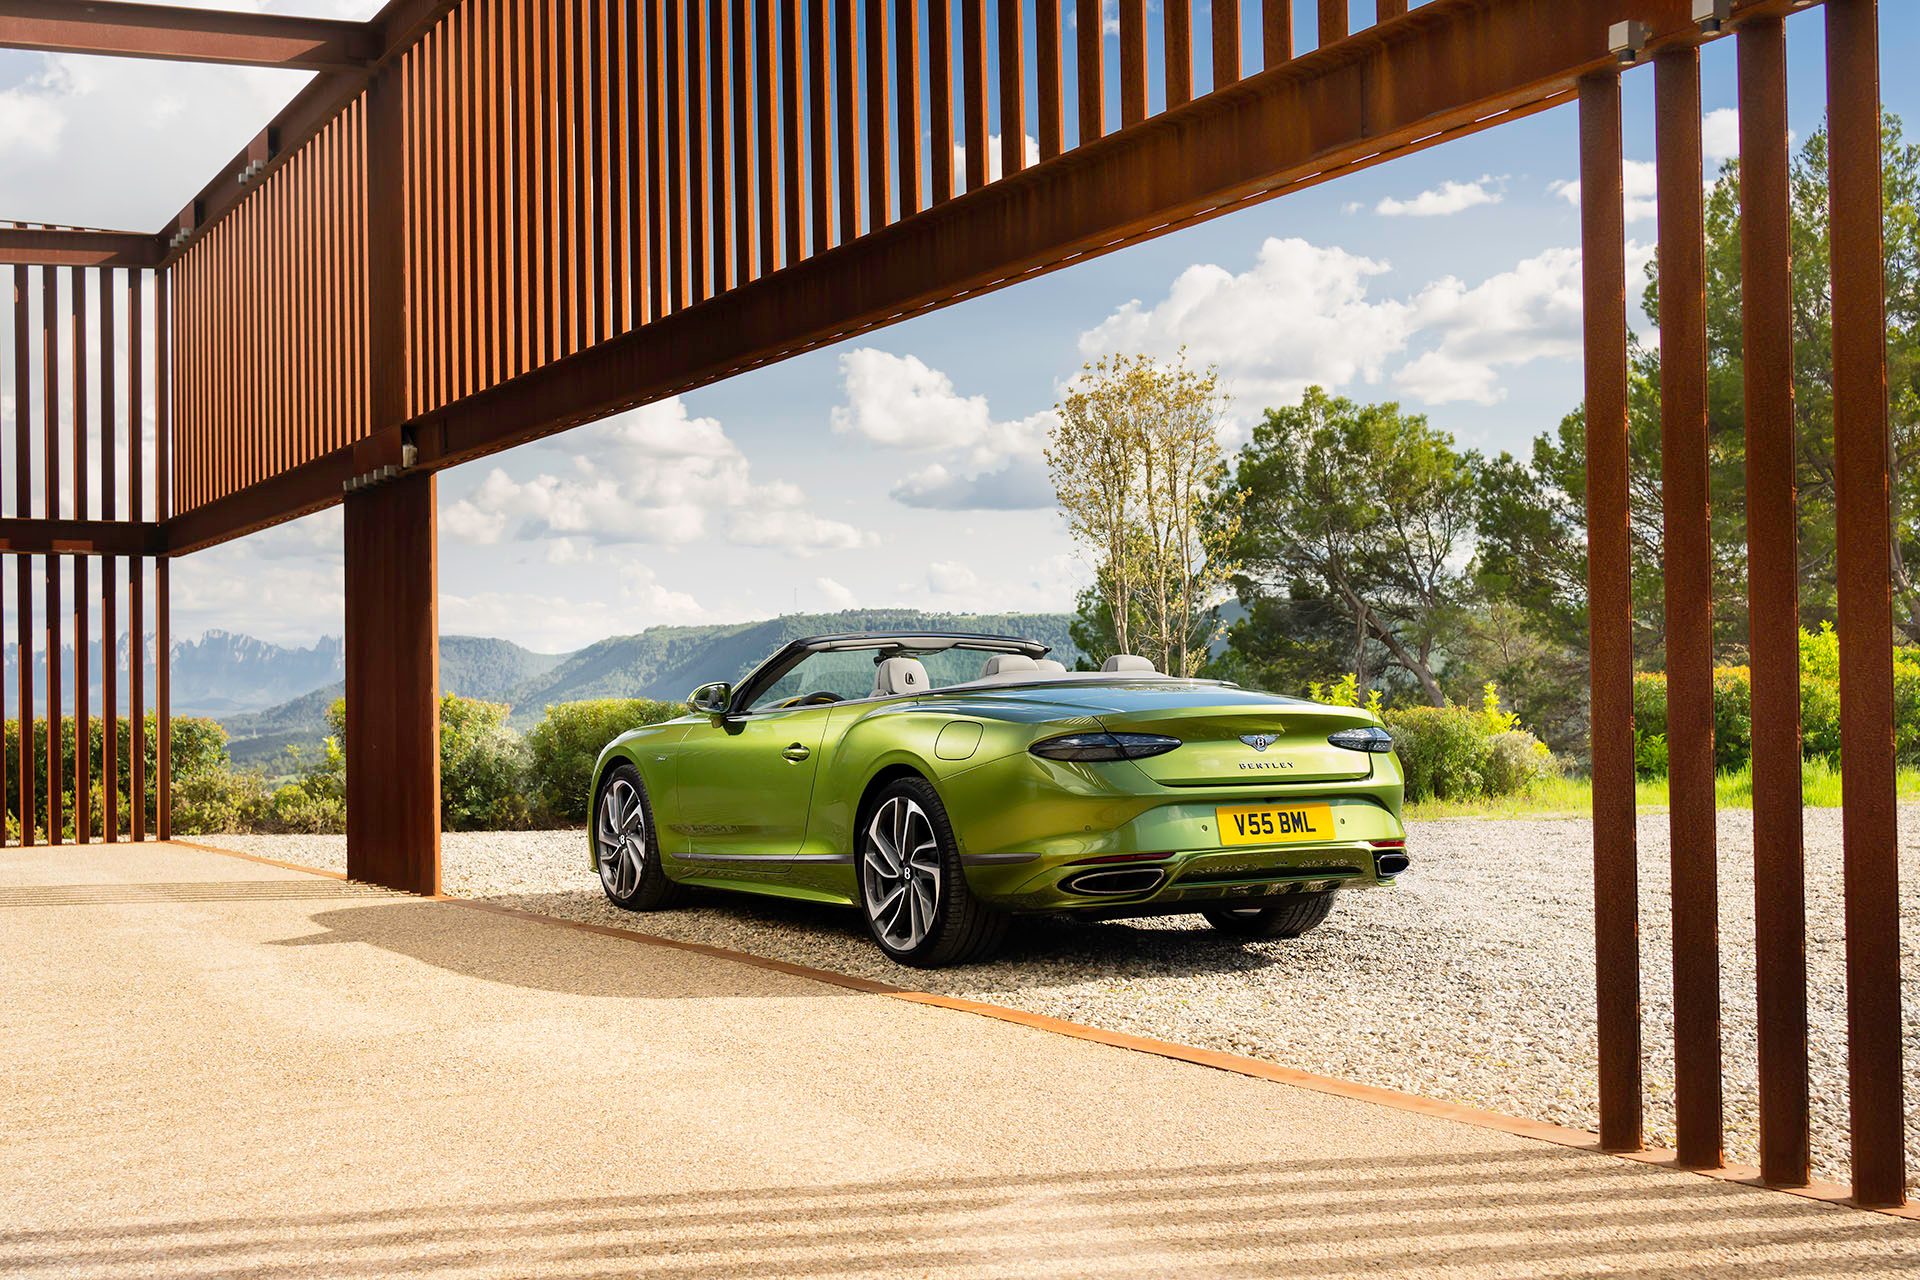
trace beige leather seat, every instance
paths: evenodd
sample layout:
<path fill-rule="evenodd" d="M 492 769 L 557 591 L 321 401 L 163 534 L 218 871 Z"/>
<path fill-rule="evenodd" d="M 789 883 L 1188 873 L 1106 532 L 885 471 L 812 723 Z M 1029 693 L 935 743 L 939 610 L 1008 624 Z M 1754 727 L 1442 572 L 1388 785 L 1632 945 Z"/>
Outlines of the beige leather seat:
<path fill-rule="evenodd" d="M 872 696 L 879 697 L 926 693 L 931 687 L 926 668 L 919 660 L 907 657 L 890 657 L 878 664 Z"/>
<path fill-rule="evenodd" d="M 983 666 L 980 678 L 984 679 L 1033 672 L 1039 669 L 1039 664 L 1033 659 L 1021 654 L 995 654 L 987 659 Z"/>
<path fill-rule="evenodd" d="M 1105 673 L 1157 673 L 1149 660 L 1136 655 L 1118 654 L 1106 659 L 1101 669 Z"/>
<path fill-rule="evenodd" d="M 1064 664 L 1057 660 L 1048 658 L 1035 661 L 1034 666 L 1037 671 L 1044 674 L 1064 674 L 1067 670 Z"/>

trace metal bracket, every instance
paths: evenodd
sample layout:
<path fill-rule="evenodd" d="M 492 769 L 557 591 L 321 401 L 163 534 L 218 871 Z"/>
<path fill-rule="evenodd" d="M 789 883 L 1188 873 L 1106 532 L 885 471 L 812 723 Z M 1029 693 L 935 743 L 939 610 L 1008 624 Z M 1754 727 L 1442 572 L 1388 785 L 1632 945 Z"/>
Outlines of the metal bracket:
<path fill-rule="evenodd" d="M 1626 20 L 1610 25 L 1608 32 L 1609 49 L 1620 63 L 1630 65 L 1637 63 L 1645 53 L 1651 30 L 1646 23 L 1636 20 Z"/>
<path fill-rule="evenodd" d="M 1702 33 L 1709 34 L 1719 33 L 1732 19 L 1732 0 L 1693 0 L 1692 19 Z"/>

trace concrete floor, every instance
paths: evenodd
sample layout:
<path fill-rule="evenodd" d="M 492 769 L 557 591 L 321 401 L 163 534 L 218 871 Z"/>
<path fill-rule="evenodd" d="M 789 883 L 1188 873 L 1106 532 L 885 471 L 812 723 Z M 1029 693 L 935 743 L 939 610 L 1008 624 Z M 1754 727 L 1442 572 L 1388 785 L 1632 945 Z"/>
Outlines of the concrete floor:
<path fill-rule="evenodd" d="M 0 852 L 0 1273 L 8 1276 L 477 1275 L 811 1276 L 1006 1275 L 1651 1275 L 1722 1272 L 1765 1278 L 1911 1273 L 1920 1265 L 1920 1223 L 1833 1207 L 839 987 L 730 961 L 374 891 L 175 846 Z"/>

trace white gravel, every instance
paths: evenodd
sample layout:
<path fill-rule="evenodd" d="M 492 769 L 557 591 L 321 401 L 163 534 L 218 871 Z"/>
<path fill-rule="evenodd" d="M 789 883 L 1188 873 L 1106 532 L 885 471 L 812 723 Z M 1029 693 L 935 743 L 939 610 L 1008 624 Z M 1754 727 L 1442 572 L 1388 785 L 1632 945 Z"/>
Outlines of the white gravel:
<path fill-rule="evenodd" d="M 850 910 L 708 892 L 685 908 L 638 918 L 610 906 L 586 865 L 583 832 L 448 833 L 443 850 L 446 892 L 581 920 L 608 923 L 1154 1037 L 1267 1058 L 1298 1069 L 1587 1129 L 1596 1127 L 1590 822 L 1583 820 L 1461 820 L 1416 824 L 1409 835 L 1414 868 L 1395 888 L 1345 894 L 1329 922 L 1304 939 L 1246 944 L 1220 938 L 1193 916 L 1092 924 L 1026 921 L 994 963 L 933 973 L 901 969 L 879 954 Z M 1807 811 L 1809 999 L 1815 1176 L 1845 1182 L 1847 1093 L 1839 812 Z M 1720 818 L 1723 1029 L 1729 1162 L 1757 1164 L 1751 814 L 1732 810 Z M 1643 997 L 1649 1141 L 1673 1144 L 1667 815 L 1640 817 Z M 1920 1173 L 1920 804 L 1901 807 L 1904 1026 L 1909 1173 Z M 306 865 L 342 869 L 345 839 L 335 836 L 222 836 L 208 842 Z"/>

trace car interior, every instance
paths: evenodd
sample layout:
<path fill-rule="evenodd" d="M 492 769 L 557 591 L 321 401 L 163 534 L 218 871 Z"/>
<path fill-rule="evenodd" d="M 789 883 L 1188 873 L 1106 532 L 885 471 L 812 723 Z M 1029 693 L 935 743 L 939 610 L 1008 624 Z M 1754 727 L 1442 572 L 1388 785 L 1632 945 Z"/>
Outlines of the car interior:
<path fill-rule="evenodd" d="M 1001 685 L 1022 685 L 1054 680 L 1094 680 L 1120 674 L 1132 679 L 1167 679 L 1147 659 L 1134 655 L 1116 655 L 1107 659 L 1099 672 L 1071 672 L 1059 660 L 996 652 L 987 656 L 976 673 L 971 664 L 980 652 L 957 647 L 916 655 L 882 650 L 841 650 L 810 654 L 756 699 L 755 710 L 783 709 L 869 698 L 905 696 L 929 691 Z M 871 679 L 860 669 L 871 664 Z"/>

